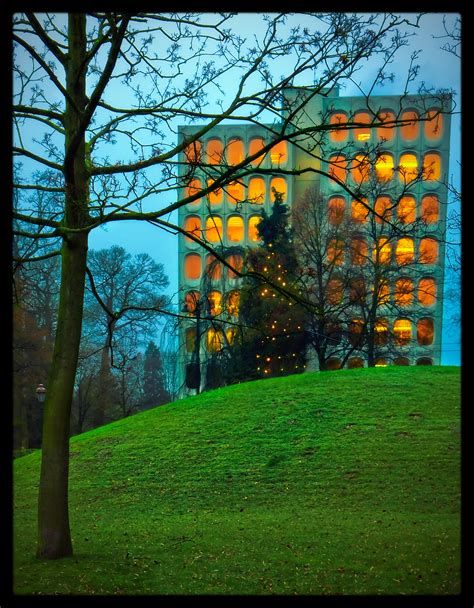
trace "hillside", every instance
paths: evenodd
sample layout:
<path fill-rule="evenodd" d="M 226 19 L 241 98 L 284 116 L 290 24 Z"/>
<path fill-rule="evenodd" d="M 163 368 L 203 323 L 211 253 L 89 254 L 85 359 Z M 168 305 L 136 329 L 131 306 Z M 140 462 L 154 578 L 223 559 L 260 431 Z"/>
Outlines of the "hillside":
<path fill-rule="evenodd" d="M 396 367 L 345 370 L 264 380 L 227 387 L 141 413 L 71 439 L 70 512 L 75 556 L 50 563 L 34 559 L 39 452 L 15 460 L 15 589 L 16 593 L 119 594 L 446 594 L 459 593 L 460 495 L 460 370 L 453 367 Z"/>

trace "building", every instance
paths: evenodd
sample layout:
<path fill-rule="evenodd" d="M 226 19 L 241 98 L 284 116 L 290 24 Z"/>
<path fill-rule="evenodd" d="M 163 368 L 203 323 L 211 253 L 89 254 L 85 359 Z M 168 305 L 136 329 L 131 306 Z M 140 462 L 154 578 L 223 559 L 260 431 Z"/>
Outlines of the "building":
<path fill-rule="evenodd" d="M 192 196 L 196 199 L 179 209 L 179 224 L 188 234 L 179 236 L 179 284 L 184 318 L 180 330 L 180 357 L 183 386 L 188 372 L 188 381 L 198 365 L 233 338 L 232 322 L 237 320 L 240 279 L 191 238 L 203 235 L 235 269 L 241 268 L 243 248 L 259 243 L 256 228 L 263 207 L 270 213 L 273 189 L 281 192 L 289 205 L 303 195 L 308 186 L 316 185 L 332 217 L 344 217 L 354 223 L 358 245 L 369 256 L 371 245 L 364 222 L 364 208 L 348 194 L 341 183 L 346 183 L 353 188 L 362 188 L 369 179 L 368 167 L 372 167 L 378 185 L 373 197 L 367 195 L 364 199 L 383 219 L 390 207 L 401 224 L 419 226 L 410 236 L 402 235 L 391 245 L 386 243 L 381 252 L 400 267 L 400 275 L 389 288 L 399 305 L 397 314 L 390 313 L 379 324 L 381 346 L 390 332 L 397 346 L 397 356 L 378 357 L 376 364 L 440 364 L 441 350 L 443 290 L 450 124 L 449 109 L 443 99 L 443 113 L 439 114 L 440 100 L 424 96 L 377 96 L 370 99 L 370 111 L 365 96 L 343 97 L 335 90 L 313 96 L 311 88 L 286 88 L 282 121 L 292 112 L 292 124 L 297 126 L 297 131 L 311 133 L 312 127 L 326 123 L 328 130 L 315 130 L 309 137 L 293 137 L 274 146 L 267 155 L 254 158 L 245 176 L 221 189 L 199 198 L 197 194 L 231 166 L 258 152 L 269 139 L 269 133 L 275 126 L 230 123 L 216 126 L 183 152 L 180 165 L 181 198 Z M 199 126 L 180 127 L 179 137 L 185 140 L 200 130 Z M 364 365 L 363 357 L 353 357 L 345 363 L 350 367 Z M 209 316 L 229 323 L 221 325 L 200 321 Z M 375 115 L 384 122 L 384 126 L 369 127 Z M 297 174 L 271 174 L 277 169 L 297 170 Z M 395 209 L 389 202 L 396 198 L 400 200 Z M 343 128 L 347 120 L 358 126 Z M 371 166 L 365 161 L 371 155 L 375 161 Z M 327 172 L 339 179 L 340 184 L 328 177 Z M 196 349 L 196 335 L 200 335 L 200 347 Z M 391 121 L 401 121 L 403 125 L 391 126 Z M 352 255 L 344 264 L 355 263 Z M 312 153 L 307 152 L 310 142 Z"/>

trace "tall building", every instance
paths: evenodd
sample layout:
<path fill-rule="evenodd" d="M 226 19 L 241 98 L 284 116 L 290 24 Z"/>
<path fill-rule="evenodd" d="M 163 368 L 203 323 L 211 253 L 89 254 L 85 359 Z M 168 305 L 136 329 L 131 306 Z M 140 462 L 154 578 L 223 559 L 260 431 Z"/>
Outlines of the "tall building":
<path fill-rule="evenodd" d="M 284 200 L 290 207 L 312 186 L 317 188 L 322 204 L 326 206 L 330 225 L 346 222 L 351 228 L 344 241 L 333 245 L 341 248 L 339 260 L 341 270 L 374 259 L 376 249 L 382 265 L 389 261 L 398 270 L 390 277 L 389 296 L 398 306 L 381 310 L 377 323 L 379 354 L 376 365 L 439 364 L 441 355 L 442 314 L 450 127 L 449 100 L 443 100 L 442 113 L 440 99 L 426 96 L 373 96 L 369 101 L 363 96 L 340 97 L 337 89 L 316 95 L 310 88 L 291 87 L 285 90 L 282 122 L 291 116 L 292 135 L 265 154 L 255 158 L 241 178 L 207 195 L 197 196 L 231 166 L 258 152 L 279 128 L 275 125 L 219 124 L 185 149 L 180 160 L 181 198 L 195 197 L 179 210 L 179 224 L 188 234 L 179 236 L 179 286 L 184 319 L 180 324 L 180 353 L 182 386 L 196 386 L 196 369 L 201 369 L 200 386 L 205 384 L 206 362 L 232 338 L 238 315 L 240 278 L 191 237 L 201 237 L 237 270 L 242 266 L 244 248 L 258 244 L 257 224 L 263 207 L 270 214 L 275 191 L 283 194 Z M 379 237 L 376 245 L 370 230 L 375 222 L 392 226 L 391 238 Z M 203 127 L 184 126 L 179 129 L 179 140 L 186 141 Z M 344 364 L 350 367 L 365 365 L 363 352 L 355 352 Z M 362 193 L 358 202 L 344 186 Z M 363 202 L 376 211 L 376 215 L 368 214 Z M 287 169 L 288 173 L 272 173 L 272 169 Z M 370 127 L 375 115 L 380 126 Z M 332 367 L 339 367 L 341 361 L 333 360 Z M 344 128 L 348 120 L 352 126 Z"/>

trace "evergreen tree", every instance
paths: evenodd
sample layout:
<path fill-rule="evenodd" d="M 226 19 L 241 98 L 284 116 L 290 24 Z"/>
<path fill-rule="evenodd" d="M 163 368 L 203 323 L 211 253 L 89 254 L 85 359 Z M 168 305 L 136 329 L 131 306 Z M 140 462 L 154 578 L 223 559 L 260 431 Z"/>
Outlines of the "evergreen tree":
<path fill-rule="evenodd" d="M 171 399 L 165 387 L 164 371 L 160 352 L 156 344 L 151 340 L 146 349 L 143 366 L 144 370 L 143 375 L 143 398 L 142 407 L 147 408 L 152 407 L 168 403 Z"/>

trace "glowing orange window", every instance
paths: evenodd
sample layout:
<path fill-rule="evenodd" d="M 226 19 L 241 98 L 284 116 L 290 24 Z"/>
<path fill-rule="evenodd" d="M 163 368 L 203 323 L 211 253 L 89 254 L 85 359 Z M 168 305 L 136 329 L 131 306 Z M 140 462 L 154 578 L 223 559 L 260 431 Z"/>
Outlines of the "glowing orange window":
<path fill-rule="evenodd" d="M 397 214 L 400 221 L 405 224 L 411 223 L 415 221 L 416 217 L 416 202 L 414 197 L 410 196 L 403 196 L 400 200 L 397 206 Z"/>
<path fill-rule="evenodd" d="M 354 136 L 357 141 L 369 141 L 371 133 L 371 129 L 367 127 L 359 126 L 354 129 Z M 370 114 L 364 112 L 360 112 L 354 115 L 354 123 L 361 123 L 364 125 L 370 125 L 372 121 Z"/>
<path fill-rule="evenodd" d="M 327 255 L 328 262 L 332 264 L 338 265 L 342 265 L 344 262 L 344 241 L 336 239 L 331 239 L 328 244 Z"/>
<path fill-rule="evenodd" d="M 376 358 L 374 364 L 375 367 L 387 367 L 388 365 L 387 360 L 384 358 L 382 358 L 378 357 L 380 358 Z"/>
<path fill-rule="evenodd" d="M 196 328 L 194 327 L 190 327 L 192 328 L 187 328 L 185 332 L 185 342 L 186 350 L 189 354 L 195 351 L 196 343 Z"/>
<path fill-rule="evenodd" d="M 425 137 L 429 140 L 433 141 L 439 139 L 443 134 L 443 117 L 438 110 L 433 110 L 428 111 L 427 116 L 428 120 L 424 123 Z"/>
<path fill-rule="evenodd" d="M 364 367 L 364 361 L 362 358 L 358 357 L 353 357 L 349 358 L 347 366 L 349 368 L 347 369 L 362 368 Z"/>
<path fill-rule="evenodd" d="M 208 277 L 213 280 L 219 280 L 222 275 L 222 264 L 216 257 L 209 253 L 206 257 L 206 268 L 205 272 Z"/>
<path fill-rule="evenodd" d="M 273 165 L 281 166 L 285 164 L 287 160 L 287 141 L 281 141 L 270 149 L 270 155 L 271 161 Z"/>
<path fill-rule="evenodd" d="M 346 140 L 348 135 L 348 130 L 344 127 L 347 123 L 347 116 L 342 113 L 336 113 L 331 115 L 329 122 L 329 124 L 339 128 L 332 129 L 329 133 L 330 141 L 335 142 L 342 142 Z"/>
<path fill-rule="evenodd" d="M 367 260 L 368 246 L 365 240 L 359 237 L 354 237 L 351 242 L 350 254 L 351 258 L 351 262 L 353 265 L 360 266 L 365 264 Z"/>
<path fill-rule="evenodd" d="M 410 305 L 413 301 L 413 296 L 414 290 L 413 281 L 408 278 L 401 278 L 395 281 L 395 286 L 394 299 L 396 304 L 400 306 L 406 306 Z"/>
<path fill-rule="evenodd" d="M 385 305 L 389 303 L 390 299 L 390 287 L 389 283 L 387 279 L 381 279 L 379 283 L 378 290 L 378 294 L 377 301 L 380 306 Z"/>
<path fill-rule="evenodd" d="M 398 240 L 395 253 L 396 258 L 398 265 L 406 265 L 412 263 L 414 260 L 414 241 L 410 238 L 405 237 Z"/>
<path fill-rule="evenodd" d="M 209 305 L 209 311 L 211 316 L 219 315 L 222 311 L 222 294 L 218 291 L 213 290 L 208 293 L 207 297 Z"/>
<path fill-rule="evenodd" d="M 265 182 L 262 178 L 254 177 L 249 180 L 248 189 L 248 198 L 251 203 L 256 204 L 263 204 L 265 199 Z"/>
<path fill-rule="evenodd" d="M 427 224 L 431 224 L 436 223 L 439 219 L 439 200 L 437 196 L 433 195 L 426 195 L 422 198 L 421 205 L 421 216 L 423 221 Z"/>
<path fill-rule="evenodd" d="M 381 111 L 378 116 L 379 121 L 386 124 L 386 126 L 381 126 L 377 127 L 377 137 L 379 141 L 391 141 L 395 135 L 395 131 L 394 124 L 396 117 L 394 113 L 390 111 Z"/>
<path fill-rule="evenodd" d="M 417 323 L 417 338 L 418 344 L 424 346 L 428 346 L 433 343 L 434 335 L 434 328 L 433 319 L 429 318 L 420 318 Z"/>
<path fill-rule="evenodd" d="M 217 330 L 210 328 L 206 335 L 206 347 L 209 352 L 218 352 L 223 349 L 224 339 L 222 330 Z"/>
<path fill-rule="evenodd" d="M 352 220 L 357 223 L 366 223 L 368 220 L 369 210 L 367 204 L 367 199 L 363 198 L 362 200 L 366 203 L 365 206 L 360 200 L 353 200 L 351 204 L 351 210 Z"/>
<path fill-rule="evenodd" d="M 392 155 L 385 152 L 377 158 L 375 166 L 376 176 L 378 180 L 384 182 L 388 181 L 393 178 L 394 166 L 394 160 Z"/>
<path fill-rule="evenodd" d="M 352 346 L 361 346 L 363 343 L 363 335 L 364 323 L 362 319 L 353 319 L 349 324 L 349 340 Z"/>
<path fill-rule="evenodd" d="M 333 197 L 328 200 L 328 218 L 329 222 L 333 225 L 339 225 L 342 221 L 344 217 L 345 206 L 345 202 L 344 198 L 340 197 Z"/>
<path fill-rule="evenodd" d="M 227 221 L 227 237 L 229 241 L 234 242 L 241 242 L 244 237 L 244 224 L 242 216 L 230 216 Z"/>
<path fill-rule="evenodd" d="M 431 278 L 423 278 L 419 280 L 418 291 L 418 299 L 420 303 L 424 306 L 429 306 L 433 305 L 436 301 L 437 287 L 435 279 Z"/>
<path fill-rule="evenodd" d="M 238 317 L 239 312 L 240 298 L 240 291 L 234 290 L 228 293 L 226 300 L 226 305 L 227 311 L 230 315 L 234 317 Z"/>
<path fill-rule="evenodd" d="M 257 227 L 260 222 L 262 218 L 260 215 L 254 215 L 249 217 L 248 224 L 248 237 L 251 242 L 258 242 L 260 239 Z"/>
<path fill-rule="evenodd" d="M 206 147 L 207 162 L 214 165 L 221 164 L 223 157 L 224 152 L 223 147 L 221 140 L 216 138 L 211 138 L 213 139 L 208 140 Z"/>
<path fill-rule="evenodd" d="M 342 302 L 343 292 L 343 283 L 342 279 L 338 278 L 330 278 L 327 284 L 327 299 L 330 304 L 339 304 Z"/>
<path fill-rule="evenodd" d="M 402 154 L 400 158 L 399 167 L 400 176 L 405 183 L 408 183 L 412 181 L 417 177 L 418 173 L 418 163 L 417 158 L 414 154 L 408 153 L 406 154 Z"/>
<path fill-rule="evenodd" d="M 201 181 L 198 179 L 192 179 L 189 183 L 186 188 L 186 197 L 192 196 L 194 195 L 202 189 Z M 188 204 L 191 206 L 196 206 L 200 204 L 201 198 L 199 198 L 194 201 Z"/>
<path fill-rule="evenodd" d="M 201 238 L 201 220 L 199 216 L 187 216 L 184 223 L 184 230 L 188 233 L 198 238 Z M 189 236 L 185 236 L 185 242 L 194 242 Z"/>
<path fill-rule="evenodd" d="M 432 152 L 424 154 L 423 165 L 423 178 L 428 181 L 436 181 L 440 180 L 441 174 L 441 163 L 440 154 Z"/>
<path fill-rule="evenodd" d="M 238 272 L 241 272 L 243 267 L 243 256 L 239 254 L 232 254 L 226 258 L 226 260 L 230 266 Z M 230 268 L 228 268 L 228 277 L 232 279 L 237 279 L 238 275 Z"/>
<path fill-rule="evenodd" d="M 226 329 L 225 334 L 227 340 L 229 344 L 232 344 L 237 334 L 237 330 L 235 327 L 231 327 Z"/>
<path fill-rule="evenodd" d="M 412 338 L 412 324 L 410 320 L 406 319 L 397 319 L 394 323 L 394 334 L 395 344 L 399 346 L 403 346 L 409 344 Z"/>
<path fill-rule="evenodd" d="M 386 319 L 376 319 L 374 326 L 374 343 L 378 346 L 385 346 L 388 342 L 388 338 L 389 324 Z"/>
<path fill-rule="evenodd" d="M 361 183 L 367 181 L 369 177 L 370 164 L 366 155 L 359 154 L 354 157 L 352 164 L 351 173 L 353 178 L 356 183 Z"/>
<path fill-rule="evenodd" d="M 392 251 L 391 244 L 387 237 L 380 237 L 377 241 L 373 253 L 373 259 L 375 263 L 386 264 L 390 263 L 392 255 Z"/>
<path fill-rule="evenodd" d="M 192 252 L 191 254 L 186 255 L 185 260 L 185 274 L 186 278 L 192 280 L 200 278 L 202 266 L 201 260 L 201 256 Z"/>
<path fill-rule="evenodd" d="M 249 145 L 249 157 L 259 153 L 265 145 L 263 138 L 258 137 L 250 140 Z M 266 154 L 262 150 L 261 154 L 251 161 L 252 166 L 259 166 L 265 158 Z"/>
<path fill-rule="evenodd" d="M 401 121 L 405 122 L 400 128 L 401 135 L 404 140 L 408 141 L 416 139 L 418 137 L 419 129 L 419 116 L 417 112 L 413 111 L 404 111 L 401 116 Z"/>
<path fill-rule="evenodd" d="M 223 229 L 222 220 L 219 216 L 211 215 L 206 220 L 206 228 L 205 228 L 207 240 L 211 242 L 220 242 L 222 239 Z"/>
<path fill-rule="evenodd" d="M 281 177 L 274 177 L 271 181 L 270 186 L 270 190 L 272 194 L 272 202 L 274 202 L 276 194 L 275 193 L 283 194 L 283 203 L 286 199 L 287 193 L 287 184 L 285 179 Z"/>
<path fill-rule="evenodd" d="M 229 203 L 236 204 L 244 200 L 244 187 L 242 183 L 237 181 L 233 181 L 228 184 L 227 189 L 227 195 Z"/>
<path fill-rule="evenodd" d="M 219 204 L 223 202 L 223 192 L 222 188 L 218 188 L 208 193 L 208 197 L 210 204 L 214 205 Z M 215 180 L 211 179 L 207 180 L 208 187 L 212 187 L 213 183 L 214 185 Z"/>
<path fill-rule="evenodd" d="M 230 140 L 227 146 L 227 160 L 229 165 L 236 165 L 242 162 L 244 158 L 244 145 L 242 140 L 236 138 Z"/>
<path fill-rule="evenodd" d="M 420 240 L 419 259 L 421 263 L 426 264 L 435 264 L 438 259 L 438 243 L 435 239 L 427 237 Z"/>
<path fill-rule="evenodd" d="M 185 148 L 184 152 L 187 162 L 192 163 L 196 163 L 201 162 L 202 154 L 202 146 L 200 140 L 195 140 L 197 141 L 192 142 Z"/>
<path fill-rule="evenodd" d="M 186 312 L 194 316 L 196 310 L 197 304 L 200 298 L 200 292 L 195 290 L 190 291 L 186 292 L 184 302 Z"/>
<path fill-rule="evenodd" d="M 385 196 L 380 196 L 375 200 L 374 210 L 377 215 L 375 215 L 375 221 L 380 224 L 384 221 L 389 221 L 391 216 L 391 211 L 392 203 L 389 197 Z"/>
<path fill-rule="evenodd" d="M 342 182 L 345 182 L 347 178 L 347 160 L 343 155 L 337 154 L 329 157 L 329 175 L 333 177 Z"/>

